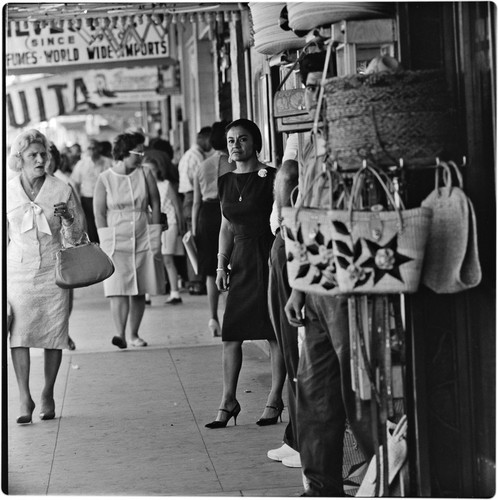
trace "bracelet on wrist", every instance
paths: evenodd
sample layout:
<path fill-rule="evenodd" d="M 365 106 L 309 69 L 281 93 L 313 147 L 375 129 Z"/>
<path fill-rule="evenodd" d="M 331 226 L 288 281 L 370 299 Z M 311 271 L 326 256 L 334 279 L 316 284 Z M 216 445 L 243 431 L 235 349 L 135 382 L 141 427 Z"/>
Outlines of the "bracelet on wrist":
<path fill-rule="evenodd" d="M 217 267 L 216 272 L 222 271 L 226 272 L 226 269 L 224 268 L 218 268 Z"/>
<path fill-rule="evenodd" d="M 217 256 L 217 258 L 222 257 L 227 261 L 229 260 L 229 259 L 226 254 L 222 253 L 218 253 Z"/>

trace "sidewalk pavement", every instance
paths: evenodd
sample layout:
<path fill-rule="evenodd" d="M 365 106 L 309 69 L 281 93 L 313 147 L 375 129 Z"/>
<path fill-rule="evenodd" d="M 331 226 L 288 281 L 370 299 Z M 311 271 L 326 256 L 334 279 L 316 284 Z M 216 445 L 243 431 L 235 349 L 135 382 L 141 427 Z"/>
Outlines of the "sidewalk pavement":
<path fill-rule="evenodd" d="M 4 493 L 26 495 L 228 496 L 298 496 L 302 491 L 301 469 L 291 469 L 266 458 L 267 449 L 280 447 L 288 415 L 284 410 L 284 423 L 260 428 L 255 423 L 262 413 L 271 382 L 269 358 L 254 342 L 243 343 L 244 359 L 238 387 L 238 397 L 242 410 L 234 427 L 233 418 L 226 429 L 207 430 L 203 425 L 215 418 L 222 391 L 221 356 L 221 339 L 211 337 L 207 328 L 208 314 L 207 297 L 182 294 L 183 305 L 164 306 L 165 296 L 152 297 L 152 306 L 147 306 L 140 334 L 149 343 L 149 347 L 120 350 L 110 344 L 113 333 L 108 300 L 104 298 L 102 285 L 97 285 L 75 291 L 74 309 L 70 321 L 70 333 L 77 346 L 76 351 L 65 351 L 56 386 L 56 419 L 44 422 L 39 419 L 39 400 L 43 382 L 43 350 L 32 349 L 31 382 L 32 394 L 37 405 L 30 425 L 21 426 L 14 423 L 18 413 L 18 393 L 9 353 L 7 373 L 8 403 L 3 439 L 3 465 L 8 481 L 2 485 Z"/>

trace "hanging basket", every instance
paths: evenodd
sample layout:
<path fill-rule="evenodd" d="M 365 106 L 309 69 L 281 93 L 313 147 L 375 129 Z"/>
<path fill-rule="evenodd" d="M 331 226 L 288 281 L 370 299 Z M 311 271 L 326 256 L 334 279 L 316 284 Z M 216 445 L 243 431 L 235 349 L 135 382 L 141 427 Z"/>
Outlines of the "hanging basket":
<path fill-rule="evenodd" d="M 303 31 L 310 30 L 323 25 L 328 25 L 345 20 L 359 20 L 364 19 L 393 17 L 395 3 L 379 2 L 287 2 L 289 22 L 289 27 L 295 31 Z"/>
<path fill-rule="evenodd" d="M 306 43 L 305 38 L 299 38 L 293 31 L 284 31 L 279 25 L 279 19 L 281 11 L 285 7 L 286 3 L 263 3 L 251 2 L 249 5 L 252 17 L 254 34 L 254 48 L 260 53 L 267 55 L 273 55 L 278 54 L 286 50 L 303 48 Z"/>
<path fill-rule="evenodd" d="M 326 119 L 328 127 L 328 150 L 331 157 L 344 169 L 357 169 L 364 159 L 369 160 L 378 165 L 390 165 L 397 164 L 402 157 L 405 163 L 416 164 L 434 162 L 436 157 L 454 155 L 457 150 L 456 112 L 453 108 L 443 72 L 436 70 L 429 70 L 336 77 L 327 80 L 325 86 Z"/>

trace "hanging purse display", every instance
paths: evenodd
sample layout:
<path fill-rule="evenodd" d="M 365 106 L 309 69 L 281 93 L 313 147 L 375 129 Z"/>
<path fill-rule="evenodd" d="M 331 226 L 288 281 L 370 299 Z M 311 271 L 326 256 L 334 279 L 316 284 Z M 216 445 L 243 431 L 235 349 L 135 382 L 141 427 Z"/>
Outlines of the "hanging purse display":
<path fill-rule="evenodd" d="M 56 284 L 61 288 L 68 289 L 84 287 L 100 282 L 111 276 L 114 272 L 114 266 L 112 261 L 97 243 L 90 242 L 85 232 L 85 242 L 79 245 L 72 247 L 63 247 L 56 253 L 55 280 Z"/>
<path fill-rule="evenodd" d="M 280 90 L 275 93 L 274 100 L 274 116 L 276 119 L 277 132 L 288 132 L 286 133 L 309 131 L 313 125 L 313 119 L 309 114 L 304 105 L 304 98 L 305 90 L 301 88 L 298 89 Z"/>
<path fill-rule="evenodd" d="M 273 114 L 275 119 L 277 132 L 284 132 L 288 133 L 308 131 L 312 129 L 314 121 L 305 107 L 304 101 L 305 89 L 303 88 L 281 90 L 284 84 L 297 66 L 307 53 L 306 50 L 313 42 L 308 42 L 303 48 L 301 54 L 293 64 L 278 86 L 273 99 Z"/>
<path fill-rule="evenodd" d="M 436 170 L 436 187 L 423 202 L 422 206 L 432 208 L 433 215 L 424 263 L 422 282 L 436 293 L 456 293 L 477 286 L 480 282 L 482 276 L 478 253 L 476 219 L 472 203 L 462 189 L 463 184 L 461 174 L 454 162 L 441 162 Z M 452 186 L 452 168 L 458 182 L 458 186 Z M 443 170 L 443 186 L 439 187 L 439 170 Z"/>
<path fill-rule="evenodd" d="M 332 236 L 337 281 L 340 292 L 346 294 L 370 294 L 413 293 L 417 291 L 420 280 L 425 248 L 430 228 L 432 210 L 426 206 L 407 210 L 397 207 L 392 195 L 377 169 L 365 165 L 355 175 L 347 212 L 335 210 L 330 215 L 333 229 Z M 362 179 L 367 172 L 371 173 L 381 186 L 394 210 L 387 211 L 377 205 L 364 212 L 355 208 Z"/>

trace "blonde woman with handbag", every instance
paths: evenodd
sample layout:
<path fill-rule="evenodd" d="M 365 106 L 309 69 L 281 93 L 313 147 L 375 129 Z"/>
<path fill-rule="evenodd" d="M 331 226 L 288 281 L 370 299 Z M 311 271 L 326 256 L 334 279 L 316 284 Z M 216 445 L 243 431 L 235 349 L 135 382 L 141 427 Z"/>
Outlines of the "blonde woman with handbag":
<path fill-rule="evenodd" d="M 62 358 L 62 349 L 68 348 L 69 290 L 59 288 L 55 282 L 55 255 L 61 247 L 61 239 L 72 245 L 79 243 L 83 235 L 82 221 L 84 217 L 71 188 L 64 182 L 46 173 L 45 168 L 50 161 L 50 143 L 42 133 L 32 128 L 18 135 L 12 143 L 8 164 L 9 168 L 18 173 L 8 182 L 6 192 L 8 245 L 7 250 L 7 299 L 12 308 L 13 320 L 10 329 L 10 348 L 20 394 L 20 415 L 17 419 L 18 424 L 31 424 L 35 403 L 31 396 L 29 379 L 30 367 L 30 348 L 44 348 L 45 383 L 41 396 L 40 420 L 52 420 L 55 416 L 54 387 Z"/>

